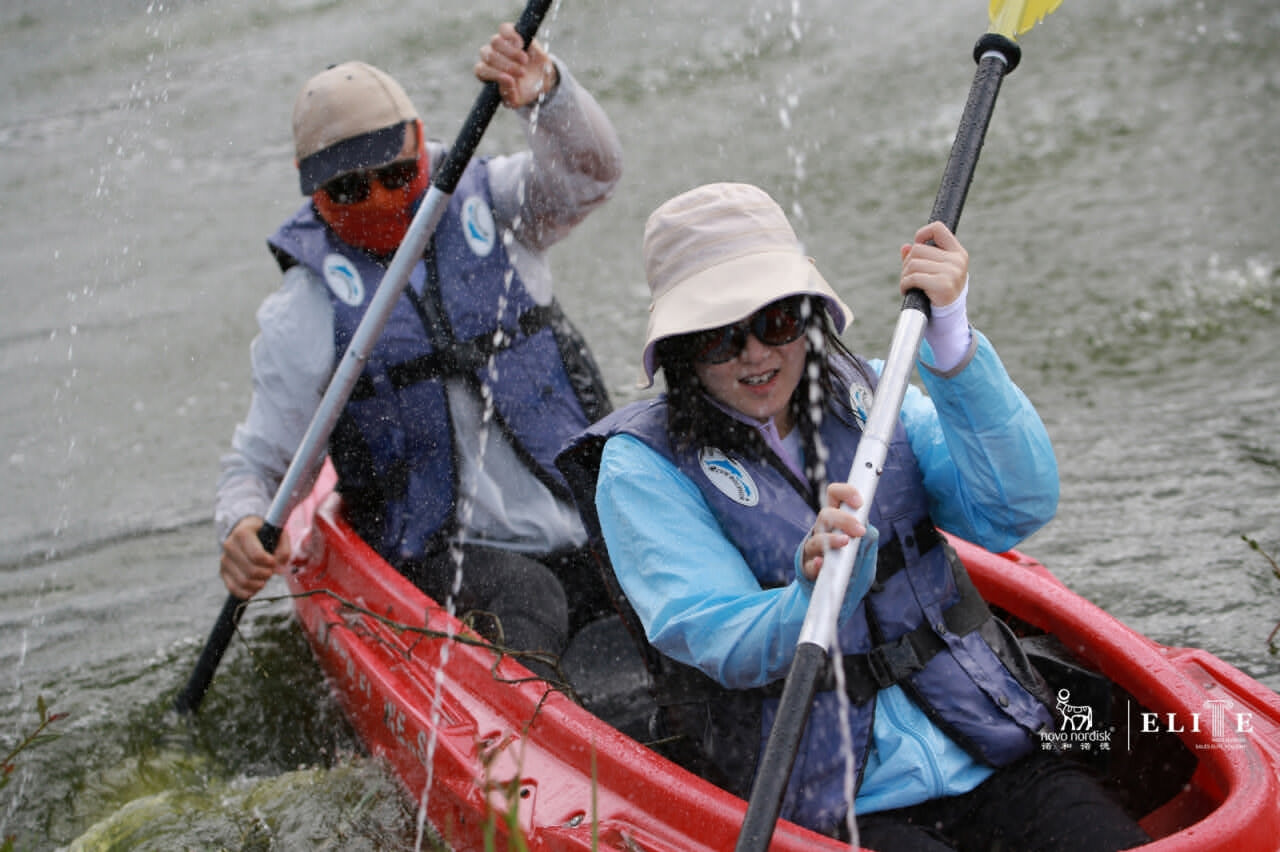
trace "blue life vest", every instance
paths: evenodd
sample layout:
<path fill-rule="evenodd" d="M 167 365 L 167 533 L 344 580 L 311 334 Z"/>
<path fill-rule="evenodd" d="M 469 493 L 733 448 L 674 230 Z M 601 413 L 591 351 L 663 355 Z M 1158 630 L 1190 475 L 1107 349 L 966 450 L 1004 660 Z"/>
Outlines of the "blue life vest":
<path fill-rule="evenodd" d="M 890 446 L 869 519 L 881 535 L 876 580 L 839 636 L 850 707 L 850 724 L 860 784 L 879 690 L 896 683 L 956 742 L 977 759 L 994 766 L 1006 765 L 1036 748 L 1035 733 L 1053 726 L 1044 685 L 1006 627 L 990 614 L 954 553 L 931 524 L 923 479 L 900 422 Z M 780 586 L 794 579 L 794 554 L 816 519 L 816 508 L 777 458 L 739 458 L 708 447 L 674 449 L 667 433 L 667 403 L 663 398 L 631 404 L 597 423 L 564 452 L 559 462 L 573 483 L 590 532 L 600 535 L 594 512 L 594 484 L 604 442 L 614 434 L 632 435 L 674 463 L 697 486 L 727 537 L 735 544 L 764 588 Z M 783 682 L 758 690 L 732 691 L 648 648 L 657 700 L 675 731 L 697 743 L 691 768 L 744 796 L 749 789 L 757 757 L 770 729 Z M 838 477 L 850 470 L 862 430 L 853 412 L 869 410 L 869 392 L 874 389 L 874 373 L 862 364 L 835 377 L 850 405 L 827 405 L 818 433 L 829 454 L 826 468 Z M 805 759 L 838 753 L 841 747 L 833 679 L 820 686 L 814 712 L 804 734 L 787 799 L 816 793 L 805 789 Z"/>
<path fill-rule="evenodd" d="M 529 295 L 509 259 L 493 218 L 487 171 L 482 160 L 468 166 L 436 228 L 425 257 L 416 264 L 331 435 L 329 449 L 351 524 L 365 541 L 396 567 L 440 550 L 455 527 L 457 467 L 445 379 L 462 377 L 492 400 L 494 419 L 528 467 L 555 495 L 570 496 L 553 458 L 565 441 L 611 408 L 600 375 L 582 339 L 555 303 L 539 307 Z M 333 308 L 336 370 L 390 263 L 344 243 L 319 219 L 309 201 L 267 241 L 283 268 L 299 262 L 325 280 Z"/>

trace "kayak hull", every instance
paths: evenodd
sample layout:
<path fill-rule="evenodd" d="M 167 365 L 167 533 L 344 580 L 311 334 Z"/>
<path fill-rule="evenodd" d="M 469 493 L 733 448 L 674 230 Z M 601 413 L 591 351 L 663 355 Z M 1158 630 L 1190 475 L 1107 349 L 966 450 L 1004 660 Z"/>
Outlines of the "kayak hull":
<path fill-rule="evenodd" d="M 533 675 L 513 658 L 501 656 L 377 556 L 345 525 L 329 472 L 288 522 L 296 556 L 287 574 L 297 618 L 346 716 L 370 753 L 384 760 L 440 839 L 453 850 L 502 849 L 516 832 L 529 850 L 637 850 L 691 852 L 733 849 L 747 803 L 688 772 L 610 725 Z M 996 555 L 953 539 L 984 598 L 1021 630 L 1049 634 L 1074 654 L 1076 662 L 1113 686 L 1109 727 L 1075 743 L 1108 766 L 1118 785 L 1135 790 L 1134 805 L 1159 852 L 1277 850 L 1280 836 L 1280 696 L 1203 650 L 1164 647 L 1141 636 L 1063 586 L 1044 566 L 1016 552 Z M 782 821 L 770 846 L 775 850 L 848 849 L 843 844 Z"/>

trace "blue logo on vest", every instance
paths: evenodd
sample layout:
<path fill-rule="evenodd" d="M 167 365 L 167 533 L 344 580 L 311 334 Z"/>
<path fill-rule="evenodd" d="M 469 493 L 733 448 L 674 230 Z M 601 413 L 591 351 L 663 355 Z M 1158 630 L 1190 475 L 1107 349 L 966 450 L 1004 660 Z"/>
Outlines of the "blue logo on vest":
<path fill-rule="evenodd" d="M 860 384 L 854 384 L 850 390 L 850 402 L 853 413 L 861 429 L 865 429 L 869 414 L 873 404 L 873 395 L 870 389 Z"/>
<path fill-rule="evenodd" d="M 364 301 L 364 289 L 361 275 L 352 262 L 343 256 L 335 253 L 326 255 L 323 262 L 323 273 L 326 284 L 340 301 L 352 306 L 359 306 Z"/>
<path fill-rule="evenodd" d="M 759 495 L 755 484 L 750 474 L 741 463 L 728 457 L 717 448 L 703 448 L 699 454 L 699 462 L 703 472 L 716 488 L 740 505 L 751 507 L 758 503 Z"/>
<path fill-rule="evenodd" d="M 461 222 L 466 241 L 473 253 L 479 257 L 487 257 L 495 246 L 496 228 L 492 212 L 487 204 L 478 196 L 469 196 L 463 203 L 461 210 Z"/>

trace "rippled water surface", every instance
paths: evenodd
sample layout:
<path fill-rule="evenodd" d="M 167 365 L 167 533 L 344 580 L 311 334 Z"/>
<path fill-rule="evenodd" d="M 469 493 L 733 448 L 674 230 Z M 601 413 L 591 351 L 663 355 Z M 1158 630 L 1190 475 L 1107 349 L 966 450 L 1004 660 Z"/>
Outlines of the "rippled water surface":
<path fill-rule="evenodd" d="M 7 270 L 0 289 L 0 753 L 37 725 L 37 696 L 67 715 L 51 727 L 61 738 L 25 750 L 0 795 L 0 836 L 15 836 L 18 848 L 253 849 L 413 847 L 413 818 L 343 724 L 281 600 L 252 608 L 193 730 L 170 726 L 162 713 L 187 674 L 223 599 L 209 515 L 217 461 L 246 405 L 254 308 L 279 280 L 263 239 L 298 203 L 287 114 L 299 85 L 324 64 L 363 57 L 403 80 L 433 134 L 451 140 L 478 89 L 470 73 L 477 46 L 520 7 L 493 0 L 415 3 L 320 0 L 9 0 L 0 12 L 0 233 Z M 1280 554 L 1280 427 L 1276 175 L 1280 173 L 1280 10 L 1269 0 L 1072 0 L 1023 39 L 1024 64 L 1006 80 L 959 231 L 972 255 L 971 313 L 1040 410 L 1054 438 L 1064 481 L 1059 517 L 1022 546 L 1076 590 L 1159 642 L 1204 647 L 1276 689 L 1280 668 L 1266 641 L 1280 617 L 1280 585 L 1265 556 Z M 643 219 L 660 201 L 699 182 L 729 179 L 759 183 L 782 201 L 821 268 L 859 315 L 846 340 L 865 355 L 883 355 L 896 313 L 897 248 L 927 216 L 974 70 L 969 50 L 986 25 L 986 3 L 805 0 L 562 2 L 555 7 L 543 36 L 610 111 L 626 147 L 626 175 L 615 198 L 552 254 L 561 299 L 592 342 L 619 403 L 631 399 L 647 299 L 638 252 Z M 502 114 L 489 131 L 484 152 L 519 144 L 517 122 Z"/>

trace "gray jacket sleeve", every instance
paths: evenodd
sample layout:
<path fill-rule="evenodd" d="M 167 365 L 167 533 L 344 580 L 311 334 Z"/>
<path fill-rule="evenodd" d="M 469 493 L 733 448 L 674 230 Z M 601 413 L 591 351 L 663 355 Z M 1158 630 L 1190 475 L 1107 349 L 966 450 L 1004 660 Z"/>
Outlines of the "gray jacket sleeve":
<path fill-rule="evenodd" d="M 323 395 L 335 363 L 332 307 L 321 280 L 299 264 L 285 273 L 280 289 L 267 298 L 256 313 L 260 332 L 251 345 L 252 394 L 246 419 L 235 428 L 230 451 L 221 458 L 215 506 L 215 529 L 220 543 L 239 520 L 251 515 L 264 516 Z M 317 471 L 304 478 L 308 485 Z"/>
<path fill-rule="evenodd" d="M 529 150 L 489 160 L 490 187 L 493 194 L 496 221 L 500 229 L 510 229 L 514 239 L 507 247 L 523 281 L 536 301 L 544 305 L 551 300 L 551 278 L 543 253 L 609 198 L 621 177 L 622 155 L 618 136 L 603 109 L 557 59 L 559 85 L 542 103 L 523 108 L 516 113 L 525 121 Z"/>

